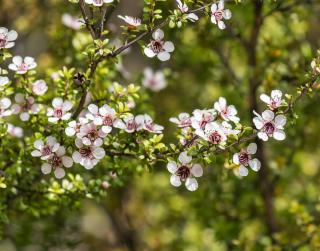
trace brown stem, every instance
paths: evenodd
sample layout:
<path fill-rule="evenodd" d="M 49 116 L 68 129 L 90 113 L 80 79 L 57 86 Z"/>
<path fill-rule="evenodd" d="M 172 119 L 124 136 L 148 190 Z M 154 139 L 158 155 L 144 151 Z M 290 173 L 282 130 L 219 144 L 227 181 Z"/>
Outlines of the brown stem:
<path fill-rule="evenodd" d="M 256 53 L 259 35 L 263 21 L 263 1 L 259 0 L 253 0 L 254 8 L 254 20 L 247 50 L 248 58 L 248 65 L 251 72 L 251 75 L 249 79 L 249 99 L 250 111 L 254 110 L 258 111 L 257 89 L 261 83 L 258 72 L 257 53 Z M 271 184 L 268 164 L 266 158 L 265 146 L 264 143 L 256 138 L 255 141 L 258 147 L 257 156 L 261 163 L 261 168 L 259 174 L 260 189 L 263 199 L 264 203 L 265 215 L 265 220 L 268 232 L 271 237 L 278 230 L 278 226 L 274 210 L 273 199 L 273 184 Z M 254 116 L 252 113 L 252 118 Z"/>

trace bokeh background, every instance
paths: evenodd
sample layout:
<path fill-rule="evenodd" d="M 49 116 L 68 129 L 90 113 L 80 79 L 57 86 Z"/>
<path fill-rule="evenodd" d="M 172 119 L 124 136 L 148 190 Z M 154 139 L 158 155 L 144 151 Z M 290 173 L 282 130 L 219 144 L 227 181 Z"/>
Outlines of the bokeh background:
<path fill-rule="evenodd" d="M 287 126 L 287 141 L 281 142 L 270 141 L 264 146 L 269 182 L 264 182 L 260 174 L 251 172 L 248 177 L 239 180 L 227 166 L 225 159 L 230 156 L 217 157 L 217 161 L 205 170 L 205 175 L 199 181 L 199 189 L 191 194 L 183 188 L 174 188 L 169 183 L 169 176 L 164 164 L 157 165 L 153 170 L 123 177 L 123 186 L 110 186 L 107 196 L 99 201 L 91 199 L 80 201 L 77 210 L 61 207 L 57 214 L 39 217 L 14 212 L 10 215 L 11 221 L 5 228 L 5 235 L 0 244 L 0 251 L 74 250 L 79 251 L 97 250 L 102 251 L 181 250 L 185 251 L 266 250 L 320 250 L 319 212 L 320 208 L 320 138 L 319 134 L 320 112 L 319 94 L 315 93 L 312 97 L 306 98 L 300 102 L 296 110 L 299 118 Z M 256 44 L 256 64 L 251 66 L 248 62 L 248 49 L 243 44 L 243 39 L 250 40 L 251 30 L 255 28 L 255 1 L 243 0 L 241 4 L 227 3 L 234 15 L 223 32 L 211 23 L 208 17 L 202 17 L 200 21 L 180 29 L 166 29 L 166 37 L 174 42 L 176 49 L 171 60 L 166 64 L 145 57 L 139 45 L 134 46 L 121 59 L 122 64 L 120 72 L 113 73 L 111 79 L 125 85 L 132 83 L 140 85 L 144 68 L 148 66 L 156 70 L 162 69 L 167 77 L 167 88 L 157 93 L 142 89 L 143 103 L 138 107 L 151 111 L 158 122 L 166 127 L 165 142 L 177 142 L 175 126 L 169 123 L 169 118 L 180 113 L 211 107 L 218 97 L 225 96 L 230 103 L 236 105 L 243 123 L 251 124 L 251 100 L 250 80 L 254 77 L 259 84 L 254 99 L 263 92 L 269 92 L 273 89 L 280 89 L 287 93 L 295 94 L 297 86 L 303 83 L 305 74 L 310 70 L 310 63 L 320 45 L 320 1 L 306 0 L 263 1 L 263 12 L 264 20 Z M 18 31 L 19 35 L 14 54 L 34 56 L 37 60 L 39 72 L 44 78 L 65 65 L 83 69 L 86 63 L 81 57 L 75 58 L 73 52 L 91 41 L 84 30 L 77 32 L 63 25 L 61 19 L 64 12 L 80 18 L 78 7 L 65 0 L 0 0 L 0 25 Z M 110 15 L 108 26 L 111 42 L 121 44 L 121 20 L 117 18 L 118 13 L 142 17 L 143 0 L 121 0 Z M 265 190 L 269 191 L 277 224 L 277 230 L 271 236 L 266 219 Z M 169 9 L 175 8 L 175 1 L 160 2 L 166 16 Z"/>

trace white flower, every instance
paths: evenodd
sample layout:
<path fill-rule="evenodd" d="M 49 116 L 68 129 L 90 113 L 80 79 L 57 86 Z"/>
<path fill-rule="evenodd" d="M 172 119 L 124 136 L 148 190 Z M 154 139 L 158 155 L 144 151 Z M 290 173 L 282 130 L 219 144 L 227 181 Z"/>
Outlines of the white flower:
<path fill-rule="evenodd" d="M 229 121 L 229 120 L 235 123 L 237 123 L 241 120 L 235 115 L 237 115 L 237 111 L 235 107 L 232 105 L 228 106 L 225 98 L 224 97 L 220 97 L 218 102 L 216 102 L 214 103 L 214 107 L 218 112 L 219 114 L 224 120 Z"/>
<path fill-rule="evenodd" d="M 233 163 L 239 166 L 235 171 L 237 175 L 242 176 L 246 176 L 248 175 L 248 171 L 247 167 L 250 166 L 252 170 L 256 171 L 256 172 L 260 170 L 261 165 L 260 161 L 256 158 L 252 159 L 252 155 L 256 153 L 257 149 L 257 145 L 254 143 L 250 143 L 246 149 L 242 149 L 239 153 L 235 153 L 233 156 Z"/>
<path fill-rule="evenodd" d="M 13 125 L 8 123 L 7 126 L 7 131 L 12 137 L 19 138 L 23 137 L 23 129 L 21 127 L 17 127 Z"/>
<path fill-rule="evenodd" d="M 36 68 L 37 64 L 32 57 L 27 57 L 23 58 L 20 56 L 14 56 L 12 60 L 13 63 L 10 64 L 9 67 L 10 70 L 18 72 L 16 73 L 19 74 L 24 74 L 28 72 L 30 70 Z"/>
<path fill-rule="evenodd" d="M 45 163 L 41 166 L 41 170 L 43 174 L 50 174 L 53 169 L 54 173 L 54 174 L 56 178 L 60 179 L 64 177 L 65 175 L 65 171 L 63 167 L 69 168 L 73 165 L 73 161 L 71 157 L 67 156 L 65 156 L 65 147 L 61 146 L 58 147 L 58 148 L 47 161 L 49 163 Z"/>
<path fill-rule="evenodd" d="M 114 126 L 115 127 L 124 130 L 128 133 L 131 133 L 142 130 L 144 125 L 144 117 L 140 115 L 135 117 L 133 115 L 129 115 L 129 116 L 123 119 L 123 120 L 124 121 L 120 120 L 115 121 Z"/>
<path fill-rule="evenodd" d="M 11 108 L 12 112 L 12 114 L 19 114 L 20 112 L 20 119 L 23 121 L 27 121 L 30 119 L 30 115 L 29 113 L 33 114 L 37 114 L 39 112 L 39 108 L 40 108 L 39 104 L 34 103 L 35 99 L 31 96 L 30 95 L 27 99 L 23 94 L 19 93 L 17 93 L 15 96 L 15 100 L 16 104 L 13 104 Z"/>
<path fill-rule="evenodd" d="M 283 115 L 279 115 L 275 116 L 273 112 L 269 110 L 265 110 L 262 114 L 262 116 L 261 116 L 257 113 L 254 110 L 254 114 L 257 116 L 253 119 L 253 121 L 256 127 L 259 131 L 258 133 L 258 137 L 264 141 L 267 141 L 269 137 L 272 137 L 277 140 L 284 140 L 286 136 L 285 132 L 283 130 L 286 123 L 286 117 Z"/>
<path fill-rule="evenodd" d="M 176 0 L 178 7 L 182 14 L 183 13 L 187 13 L 189 9 L 187 5 L 179 0 Z M 197 15 L 193 13 L 188 13 L 187 15 L 187 19 L 193 22 L 197 21 L 199 19 Z"/>
<path fill-rule="evenodd" d="M 79 120 L 79 122 L 75 121 L 72 121 L 68 123 L 68 127 L 65 130 L 66 135 L 70 137 L 75 135 L 75 134 L 80 132 L 80 130 L 81 126 L 88 123 L 88 120 L 86 118 L 80 117 Z"/>
<path fill-rule="evenodd" d="M 1 88 L 8 84 L 9 82 L 9 78 L 7 77 L 0 76 L 0 88 Z"/>
<path fill-rule="evenodd" d="M 311 67 L 314 72 L 316 73 L 320 73 L 320 64 L 319 59 L 313 59 L 311 63 Z"/>
<path fill-rule="evenodd" d="M 60 145 L 56 140 L 54 137 L 50 136 L 46 139 L 46 143 L 45 144 L 43 140 L 37 140 L 34 142 L 34 146 L 37 150 L 32 151 L 31 154 L 34 157 L 41 157 L 41 159 L 46 160 L 53 156 L 52 155 L 52 154 L 57 151 Z"/>
<path fill-rule="evenodd" d="M 103 133 L 107 134 L 111 132 L 112 128 L 113 125 L 116 120 L 116 111 L 112 108 L 106 104 L 99 108 L 94 104 L 90 104 L 88 107 L 89 112 L 86 116 L 86 118 L 92 121 L 96 125 L 102 126 L 101 128 Z"/>
<path fill-rule="evenodd" d="M 183 128 L 191 126 L 192 123 L 190 115 L 187 113 L 180 113 L 178 116 L 178 118 L 173 117 L 169 119 L 169 121 L 178 125 L 178 127 Z"/>
<path fill-rule="evenodd" d="M 283 101 L 282 98 L 282 92 L 279 90 L 272 90 L 271 95 L 272 96 L 269 96 L 265 94 L 261 94 L 260 97 L 261 100 L 266 103 L 271 110 L 274 110 L 280 107 Z"/>
<path fill-rule="evenodd" d="M 216 111 L 212 109 L 208 110 L 201 110 L 197 109 L 193 111 L 193 116 L 191 117 L 192 125 L 192 126 L 195 130 L 200 129 L 204 129 L 207 123 L 214 121 L 214 120 L 216 116 Z"/>
<path fill-rule="evenodd" d="M 222 125 L 219 124 L 215 122 L 209 122 L 211 123 L 207 123 L 204 129 L 205 130 L 200 129 L 196 130 L 196 134 L 206 140 L 215 145 L 220 145 L 218 146 L 223 147 L 224 146 L 227 139 L 227 137 L 224 132 L 223 129 Z"/>
<path fill-rule="evenodd" d="M 119 16 L 117 17 L 123 20 L 128 24 L 129 28 L 133 28 L 137 27 L 141 25 L 141 19 L 136 17 L 128 16 L 117 15 Z"/>
<path fill-rule="evenodd" d="M 7 48 L 12 48 L 15 44 L 15 42 L 12 42 L 16 40 L 18 36 L 17 32 L 13 30 L 9 31 L 8 30 L 8 29 L 4 27 L 0 27 L 0 49 Z"/>
<path fill-rule="evenodd" d="M 66 120 L 70 119 L 71 115 L 71 113 L 69 112 L 72 108 L 72 103 L 69 101 L 64 101 L 60 98 L 54 98 L 52 102 L 52 104 L 53 108 L 48 108 L 47 111 L 48 121 L 52 123 L 55 123 L 60 120 Z"/>
<path fill-rule="evenodd" d="M 99 147 L 91 146 L 84 146 L 81 139 L 76 139 L 75 143 L 79 150 L 74 152 L 72 156 L 73 159 L 75 163 L 78 163 L 83 166 L 87 169 L 92 169 L 99 161 L 101 159 L 105 156 L 105 152 L 103 148 Z"/>
<path fill-rule="evenodd" d="M 170 173 L 172 174 L 170 178 L 170 182 L 173 186 L 178 187 L 184 182 L 186 187 L 189 191 L 193 191 L 197 190 L 198 186 L 198 182 L 197 181 L 194 177 L 201 177 L 203 174 L 203 170 L 201 165 L 199 164 L 191 164 L 192 158 L 190 155 L 189 157 L 186 152 L 185 152 L 180 153 L 178 160 L 180 161 L 178 163 L 171 161 L 167 164 L 167 168 Z"/>
<path fill-rule="evenodd" d="M 99 7 L 103 6 L 104 3 L 111 3 L 114 1 L 112 0 L 85 0 L 85 3 L 95 5 L 93 6 L 97 6 Z"/>
<path fill-rule="evenodd" d="M 154 72 L 153 71 L 151 68 L 147 67 L 144 71 L 144 77 L 142 80 L 142 85 L 146 88 L 151 90 L 155 92 L 157 92 L 165 88 L 167 85 L 165 77 L 162 71 L 158 71 Z"/>
<path fill-rule="evenodd" d="M 12 114 L 12 111 L 7 109 L 10 107 L 11 103 L 10 99 L 6 98 L 2 98 L 1 100 L 0 98 L 0 118 L 4 117 L 9 116 Z"/>
<path fill-rule="evenodd" d="M 143 115 L 138 115 L 137 117 L 139 116 L 143 116 L 143 129 L 149 132 L 159 134 L 163 132 L 164 127 L 160 125 L 154 123 L 152 118 L 148 115 L 147 114 Z"/>
<path fill-rule="evenodd" d="M 32 85 L 32 89 L 33 93 L 37 94 L 35 95 L 40 95 L 40 96 L 45 94 L 47 92 L 48 88 L 48 87 L 45 81 L 43 80 L 39 80 L 35 81 Z"/>
<path fill-rule="evenodd" d="M 64 13 L 62 16 L 61 20 L 62 22 L 65 26 L 74 30 L 80 30 L 81 26 L 83 25 L 84 21 L 83 19 L 79 19 L 74 17 L 71 15 L 67 13 Z"/>
<path fill-rule="evenodd" d="M 170 52 L 174 52 L 174 44 L 170 41 L 163 41 L 164 36 L 164 32 L 160 29 L 157 29 L 157 30 L 153 32 L 152 36 L 154 40 L 151 40 L 147 47 L 144 50 L 145 55 L 148 57 L 152 58 L 156 56 L 157 56 L 159 60 L 164 61 L 166 61 L 170 59 Z"/>
<path fill-rule="evenodd" d="M 219 29 L 225 29 L 225 24 L 223 20 L 224 19 L 228 20 L 229 19 L 232 17 L 232 14 L 230 10 L 228 9 L 224 9 L 224 0 L 220 0 L 218 4 L 212 4 L 211 7 L 211 22 L 218 25 Z"/>
<path fill-rule="evenodd" d="M 79 132 L 76 134 L 77 138 L 81 139 L 82 143 L 87 146 L 92 145 L 98 147 L 100 147 L 103 143 L 103 138 L 107 137 L 106 136 L 106 135 L 102 130 L 97 128 L 97 127 L 94 123 L 90 123 L 88 124 L 83 124 L 80 128 Z"/>

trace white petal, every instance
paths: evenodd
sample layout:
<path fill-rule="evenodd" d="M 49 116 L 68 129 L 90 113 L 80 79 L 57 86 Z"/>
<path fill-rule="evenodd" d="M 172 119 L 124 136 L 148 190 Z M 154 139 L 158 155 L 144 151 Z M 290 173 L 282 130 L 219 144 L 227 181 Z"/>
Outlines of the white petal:
<path fill-rule="evenodd" d="M 18 36 L 18 33 L 16 31 L 12 30 L 9 32 L 8 31 L 7 38 L 10 42 L 11 41 L 16 40 Z"/>
<path fill-rule="evenodd" d="M 283 115 L 277 115 L 275 118 L 275 124 L 277 128 L 283 128 L 283 127 L 286 123 L 286 117 Z"/>
<path fill-rule="evenodd" d="M 261 100 L 266 103 L 269 104 L 271 103 L 271 100 L 269 96 L 265 94 L 261 94 L 260 97 Z"/>
<path fill-rule="evenodd" d="M 62 162 L 64 166 L 68 168 L 72 166 L 73 165 L 73 161 L 71 157 L 65 156 L 62 157 Z"/>
<path fill-rule="evenodd" d="M 176 162 L 172 161 L 170 161 L 169 163 L 168 161 L 167 167 L 168 171 L 173 174 L 177 171 L 178 168 Z"/>
<path fill-rule="evenodd" d="M 97 147 L 99 148 L 94 149 L 93 153 L 94 157 L 98 159 L 102 159 L 105 155 L 105 150 L 103 148 Z"/>
<path fill-rule="evenodd" d="M 223 30 L 223 29 L 227 28 L 226 27 L 224 22 L 220 20 L 219 22 L 218 20 L 218 25 L 219 29 Z"/>
<path fill-rule="evenodd" d="M 158 55 L 157 53 L 157 56 L 160 61 L 168 61 L 170 58 L 170 54 L 168 52 L 164 51 L 162 53 L 161 51 Z"/>
<path fill-rule="evenodd" d="M 215 4 L 212 4 L 211 6 L 211 10 L 212 12 L 216 12 L 218 8 L 219 7 Z"/>
<path fill-rule="evenodd" d="M 169 52 L 173 52 L 175 48 L 173 43 L 170 41 L 168 41 L 164 43 L 163 47 L 165 51 Z"/>
<path fill-rule="evenodd" d="M 191 169 L 191 174 L 192 172 L 193 176 L 197 177 L 201 177 L 203 174 L 203 169 L 201 165 L 199 164 L 194 164 Z"/>
<path fill-rule="evenodd" d="M 90 104 L 88 107 L 88 109 L 91 113 L 95 115 L 98 114 L 99 109 L 97 108 L 99 107 L 94 104 Z"/>
<path fill-rule="evenodd" d="M 239 164 L 239 153 L 235 153 L 233 156 L 233 163 L 237 165 Z"/>
<path fill-rule="evenodd" d="M 274 114 L 273 112 L 269 110 L 265 110 L 262 114 L 262 118 L 266 121 L 272 121 L 274 118 Z"/>
<path fill-rule="evenodd" d="M 273 99 L 276 98 L 281 98 L 282 96 L 282 92 L 279 90 L 273 90 L 272 89 L 271 96 Z"/>
<path fill-rule="evenodd" d="M 192 157 L 187 155 L 187 152 L 184 152 L 180 153 L 180 154 L 178 158 L 180 163 L 183 164 L 187 164 L 191 162 L 192 158 Z"/>
<path fill-rule="evenodd" d="M 63 101 L 61 98 L 54 98 L 52 102 L 52 106 L 56 108 L 58 107 L 62 107 Z"/>
<path fill-rule="evenodd" d="M 263 128 L 264 124 L 262 119 L 259 117 L 255 117 L 253 120 L 253 122 L 258 130 L 261 130 L 259 129 Z"/>
<path fill-rule="evenodd" d="M 60 179 L 64 177 L 65 175 L 65 170 L 61 168 L 57 168 L 56 170 L 55 168 L 54 174 L 57 179 Z"/>
<path fill-rule="evenodd" d="M 72 155 L 72 157 L 75 163 L 80 163 L 80 162 L 82 158 L 80 153 L 76 151 L 76 153 L 75 151 Z"/>
<path fill-rule="evenodd" d="M 264 132 L 259 132 L 258 135 L 258 137 L 264 141 L 268 141 L 268 135 Z"/>
<path fill-rule="evenodd" d="M 23 121 L 28 121 L 30 117 L 29 113 L 25 112 L 20 114 L 20 119 Z"/>
<path fill-rule="evenodd" d="M 62 107 L 63 111 L 67 111 L 71 110 L 73 105 L 72 104 L 70 101 L 66 101 L 64 102 Z"/>
<path fill-rule="evenodd" d="M 187 178 L 187 179 L 185 183 L 186 188 L 190 191 L 194 191 L 197 190 L 198 186 L 198 183 L 196 179 L 194 178 Z"/>
<path fill-rule="evenodd" d="M 181 181 L 179 177 L 173 174 L 172 176 L 171 174 L 170 181 L 171 185 L 176 186 L 174 187 L 179 187 L 181 185 Z"/>
<path fill-rule="evenodd" d="M 20 66 L 21 65 L 23 60 L 21 56 L 15 56 L 15 58 L 14 56 L 12 60 L 13 62 L 16 66 Z"/>
<path fill-rule="evenodd" d="M 223 17 L 227 20 L 231 18 L 232 16 L 232 14 L 230 10 L 228 9 L 226 9 L 223 14 Z"/>
<path fill-rule="evenodd" d="M 151 48 L 147 47 L 144 49 L 145 56 L 146 55 L 148 57 L 152 58 L 156 55 Z"/>
<path fill-rule="evenodd" d="M 247 153 L 250 154 L 255 154 L 257 150 L 257 144 L 255 143 L 250 143 L 247 148 Z"/>
<path fill-rule="evenodd" d="M 160 29 L 157 29 L 154 33 L 153 31 L 152 37 L 156 40 L 162 40 L 164 36 L 164 32 Z"/>
<path fill-rule="evenodd" d="M 47 164 L 49 163 L 45 163 L 41 166 L 41 170 L 43 174 L 49 174 L 50 173 L 52 169 L 51 165 Z"/>
<path fill-rule="evenodd" d="M 35 150 L 31 152 L 31 155 L 34 157 L 40 157 L 41 156 L 41 152 L 37 150 Z"/>
<path fill-rule="evenodd" d="M 238 173 L 240 176 L 247 176 L 248 174 L 248 170 L 245 166 L 241 165 L 239 168 Z"/>
<path fill-rule="evenodd" d="M 34 143 L 34 147 L 39 150 L 41 150 L 44 144 L 44 142 L 40 139 L 41 140 L 36 140 Z"/>
<path fill-rule="evenodd" d="M 260 170 L 261 164 L 261 163 L 258 159 L 254 158 L 256 159 L 249 160 L 249 166 L 250 166 L 252 170 L 256 171 L 256 172 Z"/>
<path fill-rule="evenodd" d="M 281 141 L 285 139 L 286 137 L 286 135 L 284 131 L 282 130 L 276 129 L 273 134 L 274 139 Z"/>

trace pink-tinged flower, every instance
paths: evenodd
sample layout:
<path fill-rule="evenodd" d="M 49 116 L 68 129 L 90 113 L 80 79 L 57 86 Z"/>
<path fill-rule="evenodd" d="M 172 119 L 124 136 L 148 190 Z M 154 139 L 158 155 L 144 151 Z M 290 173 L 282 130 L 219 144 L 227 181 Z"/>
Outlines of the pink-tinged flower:
<path fill-rule="evenodd" d="M 99 107 L 94 104 L 90 104 L 88 107 L 89 112 L 86 116 L 86 118 L 92 121 L 96 125 L 102 126 L 101 129 L 103 133 L 107 134 L 111 132 L 112 131 L 112 127 L 117 118 L 116 117 L 116 111 L 112 108 L 106 104 L 99 108 Z"/>
<path fill-rule="evenodd" d="M 222 148 L 225 144 L 227 139 L 227 137 L 224 132 L 223 129 L 222 125 L 219 124 L 215 122 L 209 122 L 211 123 L 207 123 L 204 130 L 200 129 L 196 130 L 196 134 L 201 137 L 205 140 L 215 145 L 217 145 Z"/>
<path fill-rule="evenodd" d="M 39 112 L 40 106 L 39 104 L 34 103 L 35 99 L 31 96 L 30 96 L 26 98 L 23 94 L 19 93 L 18 92 L 15 96 L 15 100 L 16 104 L 13 104 L 11 108 L 12 112 L 12 114 L 20 114 L 20 119 L 23 121 L 28 121 L 30 118 L 30 113 L 32 114 L 36 114 Z"/>
<path fill-rule="evenodd" d="M 66 135 L 70 137 L 74 136 L 75 134 L 80 132 L 80 130 L 81 126 L 88 123 L 88 120 L 86 118 L 80 117 L 79 120 L 79 122 L 75 121 L 72 121 L 68 123 L 68 127 L 65 130 Z"/>
<path fill-rule="evenodd" d="M 201 177 L 203 174 L 203 170 L 201 165 L 199 164 L 193 164 L 191 163 L 192 159 L 192 157 L 187 155 L 187 152 L 181 152 L 178 159 L 178 163 L 173 161 L 171 161 L 167 164 L 167 168 L 170 173 L 172 174 L 170 178 L 170 182 L 173 186 L 178 187 L 184 182 L 186 187 L 189 191 L 193 191 L 197 190 L 198 186 L 198 182 L 197 181 L 194 177 Z"/>
<path fill-rule="evenodd" d="M 227 121 L 231 121 L 235 123 L 237 123 L 241 120 L 235 115 L 237 115 L 237 111 L 235 107 L 232 105 L 230 105 L 228 106 L 225 98 L 224 97 L 220 97 L 218 102 L 216 102 L 214 103 L 214 107 L 222 118 Z"/>
<path fill-rule="evenodd" d="M 35 81 L 32 85 L 32 89 L 33 93 L 40 96 L 45 94 L 47 92 L 48 88 L 48 87 L 45 81 L 43 80 L 39 80 Z"/>
<path fill-rule="evenodd" d="M 254 110 L 254 114 L 257 116 L 253 119 L 253 121 L 256 127 L 259 131 L 258 133 L 258 137 L 264 141 L 267 141 L 269 137 L 272 137 L 277 140 L 284 140 L 286 136 L 285 132 L 283 130 L 286 123 L 286 117 L 283 115 L 279 115 L 275 116 L 273 112 L 269 110 L 265 110 L 262 114 L 261 116 L 257 113 Z"/>
<path fill-rule="evenodd" d="M 12 48 L 15 44 L 15 42 L 13 42 L 17 39 L 18 35 L 17 32 L 13 30 L 9 31 L 8 30 L 8 29 L 4 27 L 0 27 L 0 49 L 7 48 Z"/>
<path fill-rule="evenodd" d="M 34 147 L 37 149 L 33 151 L 32 150 L 31 155 L 34 157 L 41 157 L 42 160 L 46 160 L 50 158 L 58 149 L 60 145 L 54 137 L 50 136 L 46 139 L 46 143 L 44 143 L 44 141 L 40 139 L 41 140 L 36 140 L 34 143 Z"/>
<path fill-rule="evenodd" d="M 87 146 L 83 144 L 81 139 L 76 139 L 75 143 L 78 148 L 78 150 L 73 153 L 72 157 L 75 163 L 78 163 L 83 166 L 87 169 L 91 169 L 105 156 L 105 152 L 103 148 L 99 147 L 91 146 Z"/>
<path fill-rule="evenodd" d="M 152 36 L 154 40 L 151 40 L 150 42 L 144 50 L 145 55 L 148 57 L 152 58 L 156 56 L 158 57 L 158 59 L 162 61 L 166 61 L 170 59 L 170 52 L 174 52 L 174 44 L 170 41 L 165 41 L 163 40 L 164 36 L 164 32 L 160 29 L 157 29 L 157 30 L 153 32 Z"/>
<path fill-rule="evenodd" d="M 66 120 L 70 119 L 71 115 L 71 113 L 69 112 L 72 108 L 72 103 L 69 101 L 64 101 L 60 98 L 54 98 L 52 102 L 52 104 L 53 108 L 48 108 L 47 111 L 48 121 L 52 123 L 55 123 L 59 121 L 60 120 Z"/>
<path fill-rule="evenodd" d="M 99 7 L 103 6 L 104 3 L 111 3 L 114 1 L 112 0 L 85 0 L 85 3 L 95 5 L 93 6 L 97 6 Z"/>
<path fill-rule="evenodd" d="M 0 89 L 9 83 L 9 78 L 7 77 L 0 76 Z"/>
<path fill-rule="evenodd" d="M 191 124 L 192 126 L 195 130 L 200 129 L 204 129 L 207 123 L 208 124 L 210 122 L 214 121 L 214 120 L 216 117 L 216 111 L 212 109 L 208 110 L 201 110 L 197 109 L 193 111 L 193 115 L 191 118 L 192 124 Z"/>
<path fill-rule="evenodd" d="M 178 116 L 178 118 L 174 117 L 170 118 L 169 121 L 178 125 L 178 127 L 182 128 L 189 127 L 190 127 L 192 123 L 190 115 L 187 113 L 180 113 Z"/>
<path fill-rule="evenodd" d="M 271 110 L 274 110 L 280 107 L 283 101 L 282 98 L 282 92 L 279 90 L 272 90 L 271 95 L 272 96 L 269 96 L 265 94 L 261 94 L 260 97 L 261 100 L 266 103 Z"/>
<path fill-rule="evenodd" d="M 65 176 L 65 172 L 64 167 L 69 168 L 73 165 L 73 161 L 71 157 L 65 155 L 65 147 L 61 146 L 58 147 L 58 148 L 47 161 L 47 163 L 45 163 L 41 166 L 41 170 L 43 174 L 49 174 L 53 171 L 56 178 L 59 179 L 63 178 Z"/>
<path fill-rule="evenodd" d="M 133 28 L 137 27 L 141 25 L 141 19 L 136 17 L 128 16 L 117 15 L 119 16 L 117 17 L 123 20 L 128 24 L 129 28 Z"/>
<path fill-rule="evenodd" d="M 233 163 L 237 165 L 238 165 L 238 167 L 235 171 L 237 175 L 242 176 L 246 176 L 248 175 L 248 171 L 247 167 L 249 166 L 252 170 L 256 172 L 260 170 L 261 165 L 260 161 L 256 158 L 253 158 L 252 155 L 256 153 L 257 149 L 257 145 L 254 143 L 250 143 L 246 149 L 243 149 L 239 152 L 234 154 L 233 157 Z"/>
<path fill-rule="evenodd" d="M 157 92 L 165 88 L 167 85 L 165 77 L 162 71 L 158 71 L 154 72 L 153 71 L 151 68 L 147 67 L 144 71 L 144 77 L 142 80 L 142 85 L 146 88 L 151 90 L 155 92 Z"/>
<path fill-rule="evenodd" d="M 76 134 L 77 138 L 81 139 L 83 144 L 88 146 L 91 145 L 98 147 L 100 147 L 103 143 L 103 138 L 105 138 L 107 134 L 105 134 L 102 130 L 97 128 L 97 126 L 93 123 L 88 123 L 90 124 L 85 124 L 80 127 L 80 131 Z"/>
<path fill-rule="evenodd" d="M 7 98 L 3 98 L 1 99 L 0 100 L 0 118 L 7 117 L 5 116 L 10 116 L 12 113 L 12 111 L 7 109 L 9 108 L 11 104 L 11 100 Z"/>
<path fill-rule="evenodd" d="M 76 18 L 71 15 L 67 13 L 64 13 L 62 16 L 61 20 L 62 22 L 65 26 L 74 30 L 80 30 L 82 25 L 83 25 L 84 21 L 83 19 Z"/>
<path fill-rule="evenodd" d="M 22 138 L 23 136 L 23 129 L 21 127 L 17 127 L 13 125 L 8 123 L 7 126 L 7 131 L 12 137 L 17 138 Z"/>
<path fill-rule="evenodd" d="M 9 69 L 16 72 L 18 74 L 24 74 L 28 72 L 28 71 L 37 67 L 37 64 L 32 57 L 27 57 L 23 58 L 20 56 L 14 56 L 12 62 L 14 62 L 9 65 Z"/>
<path fill-rule="evenodd" d="M 197 21 L 199 19 L 197 15 L 193 13 L 187 13 L 189 9 L 187 5 L 179 0 L 176 0 L 178 7 L 181 12 L 182 13 L 186 13 L 187 15 L 187 19 L 193 22 Z"/>
<path fill-rule="evenodd" d="M 143 129 L 144 121 L 144 117 L 141 115 L 139 115 L 135 117 L 132 115 L 130 115 L 122 120 L 119 120 L 121 119 L 115 121 L 114 126 L 115 127 L 124 130 L 128 133 L 131 133 L 142 130 Z"/>
<path fill-rule="evenodd" d="M 232 14 L 230 10 L 228 9 L 224 9 L 224 0 L 220 0 L 218 4 L 212 4 L 211 7 L 211 22 L 218 25 L 219 29 L 225 29 L 225 24 L 223 20 L 224 19 L 228 20 L 229 19 L 232 17 Z"/>
<path fill-rule="evenodd" d="M 154 123 L 152 118 L 148 115 L 146 114 L 144 115 L 139 115 L 136 117 L 141 116 L 143 116 L 143 129 L 147 131 L 152 133 L 161 134 L 164 128 L 163 126 L 159 125 Z"/>

